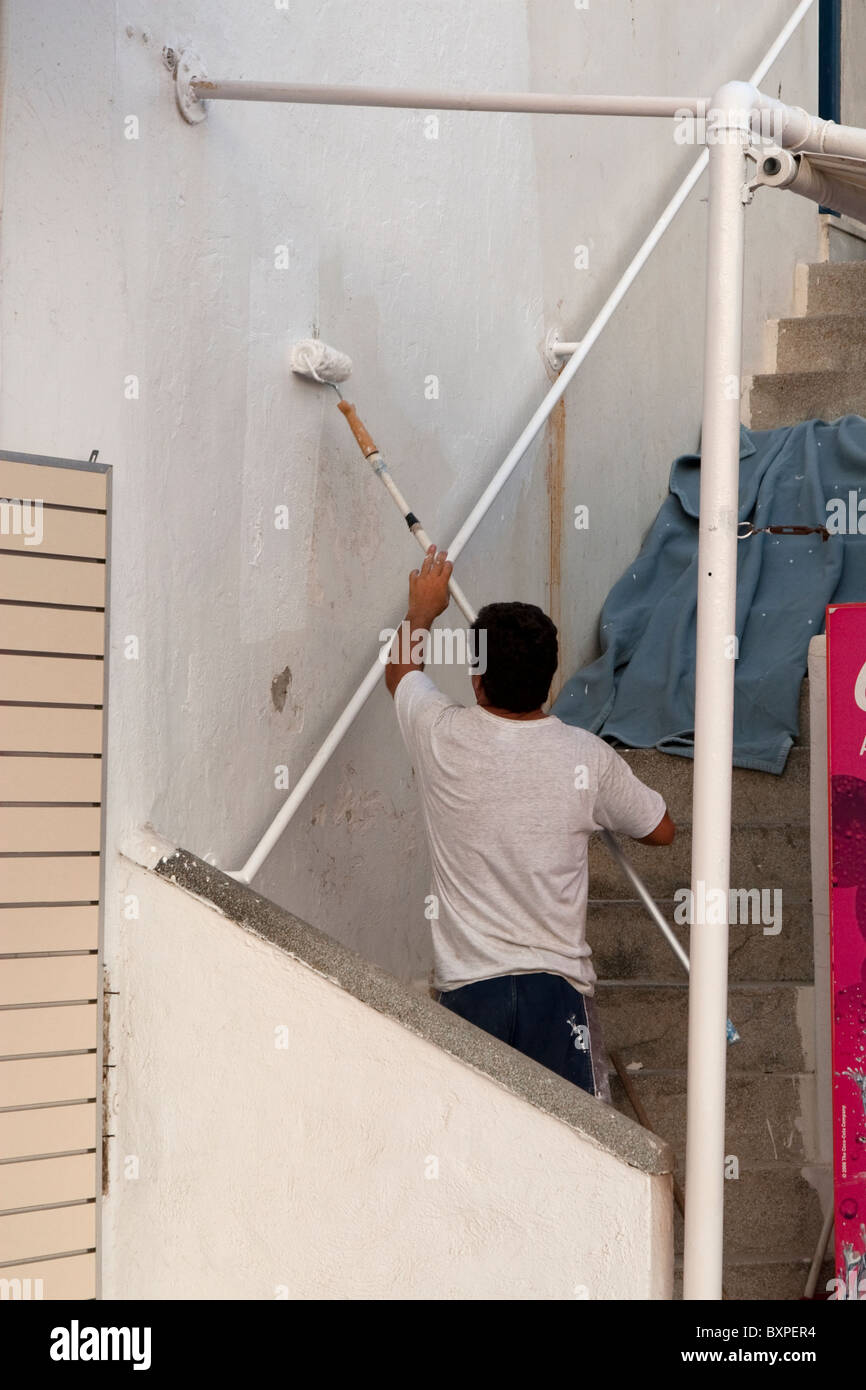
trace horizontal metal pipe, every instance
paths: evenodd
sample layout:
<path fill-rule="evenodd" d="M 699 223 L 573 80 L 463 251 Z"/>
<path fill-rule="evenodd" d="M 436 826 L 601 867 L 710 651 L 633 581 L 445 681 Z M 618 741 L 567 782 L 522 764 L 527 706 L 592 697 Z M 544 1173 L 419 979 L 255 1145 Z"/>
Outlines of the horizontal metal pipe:
<path fill-rule="evenodd" d="M 190 83 L 191 91 L 200 99 L 420 109 L 563 115 L 602 115 L 670 118 L 687 112 L 698 114 L 706 100 L 693 97 L 653 97 L 504 92 L 495 93 L 442 91 L 431 89 L 409 89 L 194 78 Z"/>

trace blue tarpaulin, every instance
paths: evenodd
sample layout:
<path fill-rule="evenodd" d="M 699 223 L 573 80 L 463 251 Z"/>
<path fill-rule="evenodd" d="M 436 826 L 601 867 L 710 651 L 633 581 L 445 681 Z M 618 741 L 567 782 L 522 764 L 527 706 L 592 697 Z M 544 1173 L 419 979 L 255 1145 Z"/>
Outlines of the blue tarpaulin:
<path fill-rule="evenodd" d="M 866 601 L 866 419 L 850 415 L 832 423 L 813 421 L 768 431 L 741 430 L 739 520 L 760 527 L 770 525 L 826 526 L 832 535 L 826 541 L 816 534 L 800 536 L 760 534 L 738 541 L 734 737 L 734 765 L 781 774 L 798 727 L 799 690 L 806 671 L 808 642 L 823 631 L 826 604 Z M 632 747 L 654 747 L 679 756 L 693 757 L 700 455 L 683 455 L 673 463 L 668 494 L 637 557 L 608 595 L 599 622 L 601 655 L 567 681 L 552 710 L 561 719 Z"/>

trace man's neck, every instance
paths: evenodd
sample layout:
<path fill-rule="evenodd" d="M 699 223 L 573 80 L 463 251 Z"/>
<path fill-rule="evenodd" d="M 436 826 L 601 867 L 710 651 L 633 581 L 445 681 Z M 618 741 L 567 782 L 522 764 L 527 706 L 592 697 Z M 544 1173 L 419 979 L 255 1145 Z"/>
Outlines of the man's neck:
<path fill-rule="evenodd" d="M 541 708 L 534 711 L 528 712 L 513 712 L 486 704 L 479 706 L 484 709 L 489 713 L 501 718 L 519 721 L 527 721 L 540 719 L 544 719 L 548 717 Z"/>

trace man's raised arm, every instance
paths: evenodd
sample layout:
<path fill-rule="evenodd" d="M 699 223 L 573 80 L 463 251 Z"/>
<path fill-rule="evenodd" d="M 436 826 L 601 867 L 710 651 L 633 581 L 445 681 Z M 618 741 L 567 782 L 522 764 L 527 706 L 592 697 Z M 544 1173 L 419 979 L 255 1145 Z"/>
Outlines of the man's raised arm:
<path fill-rule="evenodd" d="M 430 545 L 419 570 L 413 570 L 409 577 L 409 603 L 406 616 L 393 641 L 385 672 L 386 686 L 393 698 L 401 679 L 412 670 L 424 670 L 423 647 L 426 635 L 436 618 L 447 609 L 450 599 L 448 585 L 453 569 L 445 551 L 437 551 L 435 545 Z"/>

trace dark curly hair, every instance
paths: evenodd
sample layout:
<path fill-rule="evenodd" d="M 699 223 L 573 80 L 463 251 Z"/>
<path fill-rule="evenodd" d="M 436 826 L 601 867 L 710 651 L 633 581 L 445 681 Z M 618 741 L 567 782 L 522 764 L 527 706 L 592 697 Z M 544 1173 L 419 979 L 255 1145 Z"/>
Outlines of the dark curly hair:
<path fill-rule="evenodd" d="M 539 708 L 547 698 L 558 661 L 557 629 L 551 619 L 537 606 L 520 602 L 501 602 L 483 606 L 471 628 L 474 635 L 483 630 L 485 636 L 480 640 L 473 635 L 474 651 L 486 655 L 486 667 L 481 675 L 484 691 L 491 705 L 515 713 L 529 713 Z"/>

